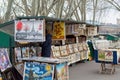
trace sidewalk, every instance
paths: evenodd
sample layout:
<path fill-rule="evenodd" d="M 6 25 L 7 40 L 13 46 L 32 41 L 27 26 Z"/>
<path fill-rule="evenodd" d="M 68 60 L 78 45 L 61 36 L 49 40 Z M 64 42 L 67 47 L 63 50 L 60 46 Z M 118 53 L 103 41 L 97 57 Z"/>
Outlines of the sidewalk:
<path fill-rule="evenodd" d="M 70 69 L 69 73 L 70 71 L 69 77 L 70 75 L 70 80 L 120 80 L 120 65 L 117 65 L 116 68 L 116 72 L 113 74 L 100 74 L 99 72 L 100 68 L 100 64 L 99 63 L 95 63 L 95 61 L 88 61 L 84 63 L 78 63 L 72 66 L 71 65 L 69 69 Z"/>

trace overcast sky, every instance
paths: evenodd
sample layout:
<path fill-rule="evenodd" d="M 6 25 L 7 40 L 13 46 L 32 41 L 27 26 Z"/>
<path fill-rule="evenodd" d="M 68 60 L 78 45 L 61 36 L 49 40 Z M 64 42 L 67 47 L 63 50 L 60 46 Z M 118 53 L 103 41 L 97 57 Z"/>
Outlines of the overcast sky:
<path fill-rule="evenodd" d="M 106 17 L 102 19 L 102 22 L 109 23 L 111 23 L 116 24 L 117 22 L 117 18 L 119 18 L 120 20 L 120 11 L 112 10 L 111 9 L 109 13 L 106 14 L 108 15 L 104 16 Z"/>

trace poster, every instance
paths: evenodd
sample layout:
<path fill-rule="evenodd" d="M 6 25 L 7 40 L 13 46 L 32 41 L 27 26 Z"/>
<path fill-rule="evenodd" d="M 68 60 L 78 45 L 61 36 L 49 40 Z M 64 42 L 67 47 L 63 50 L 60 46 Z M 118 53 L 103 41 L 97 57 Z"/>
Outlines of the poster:
<path fill-rule="evenodd" d="M 69 80 L 69 76 L 68 67 L 67 63 L 60 63 L 62 64 L 57 64 L 56 66 L 56 70 L 57 80 Z"/>
<path fill-rule="evenodd" d="M 113 62 L 113 52 L 109 50 L 98 50 L 98 60 L 101 61 Z"/>
<path fill-rule="evenodd" d="M 12 66 L 9 59 L 7 48 L 0 48 L 0 68 L 2 72 L 8 68 Z"/>
<path fill-rule="evenodd" d="M 53 80 L 54 72 L 54 65 L 50 64 L 41 63 L 35 62 L 25 62 L 24 74 L 23 79 L 24 80 Z"/>
<path fill-rule="evenodd" d="M 28 20 L 27 19 L 25 20 L 16 20 L 15 23 L 15 36 L 14 34 L 15 38 L 15 41 L 24 42 L 41 42 L 45 41 L 45 28 L 44 30 L 45 26 L 44 23 L 46 22 L 43 20 L 36 20 L 32 19 Z"/>
<path fill-rule="evenodd" d="M 53 30 L 52 39 L 57 40 L 65 40 L 65 36 L 66 38 L 65 33 L 65 23 L 63 22 L 55 22 L 53 25 Z"/>
<path fill-rule="evenodd" d="M 16 63 L 19 62 L 23 62 L 20 60 L 22 57 L 21 52 L 21 48 L 20 47 L 16 47 L 15 50 L 15 61 Z"/>

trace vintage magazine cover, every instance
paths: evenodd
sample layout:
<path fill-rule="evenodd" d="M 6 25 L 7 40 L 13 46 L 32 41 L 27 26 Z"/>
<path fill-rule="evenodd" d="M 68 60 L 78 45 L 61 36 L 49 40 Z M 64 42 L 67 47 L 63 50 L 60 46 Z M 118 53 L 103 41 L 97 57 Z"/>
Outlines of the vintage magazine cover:
<path fill-rule="evenodd" d="M 31 19 L 29 20 L 25 19 L 23 20 L 15 20 L 15 36 L 14 34 L 15 38 L 15 41 L 17 41 L 21 42 L 19 41 L 24 42 L 24 41 L 27 42 L 41 42 L 45 41 L 45 28 L 44 30 L 45 26 L 45 20 L 39 20 Z"/>
<path fill-rule="evenodd" d="M 11 67 L 12 66 L 10 60 L 9 59 L 8 52 L 7 48 L 0 48 L 0 68 L 2 72 L 6 70 L 6 69 Z"/>
<path fill-rule="evenodd" d="M 24 67 L 25 65 L 24 72 L 23 80 L 53 80 L 54 74 L 54 65 L 50 64 L 41 63 L 35 62 L 25 62 L 25 63 Z"/>
<path fill-rule="evenodd" d="M 69 74 L 68 67 L 67 63 L 60 63 L 62 64 L 57 64 L 56 66 L 56 70 L 57 80 L 69 80 Z"/>
<path fill-rule="evenodd" d="M 16 47 L 15 50 L 15 61 L 16 63 L 19 62 L 23 62 L 20 60 L 22 57 L 21 53 L 22 55 L 21 51 L 22 51 L 20 47 Z"/>
<path fill-rule="evenodd" d="M 63 22 L 55 22 L 53 25 L 53 30 L 52 39 L 57 40 L 65 40 L 66 39 L 65 32 L 65 23 Z"/>

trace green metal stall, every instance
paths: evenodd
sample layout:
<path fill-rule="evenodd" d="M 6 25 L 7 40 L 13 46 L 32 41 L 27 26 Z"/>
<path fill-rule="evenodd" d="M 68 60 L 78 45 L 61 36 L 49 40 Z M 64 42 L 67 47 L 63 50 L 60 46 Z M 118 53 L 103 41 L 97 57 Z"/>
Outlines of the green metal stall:
<path fill-rule="evenodd" d="M 15 44 L 14 41 L 14 36 L 13 31 L 14 33 L 13 29 L 14 31 L 14 21 L 10 21 L 2 24 L 0 24 L 0 48 L 7 48 L 9 51 L 9 55 L 11 63 L 13 62 L 13 58 L 12 60 L 13 56 L 13 48 Z"/>

